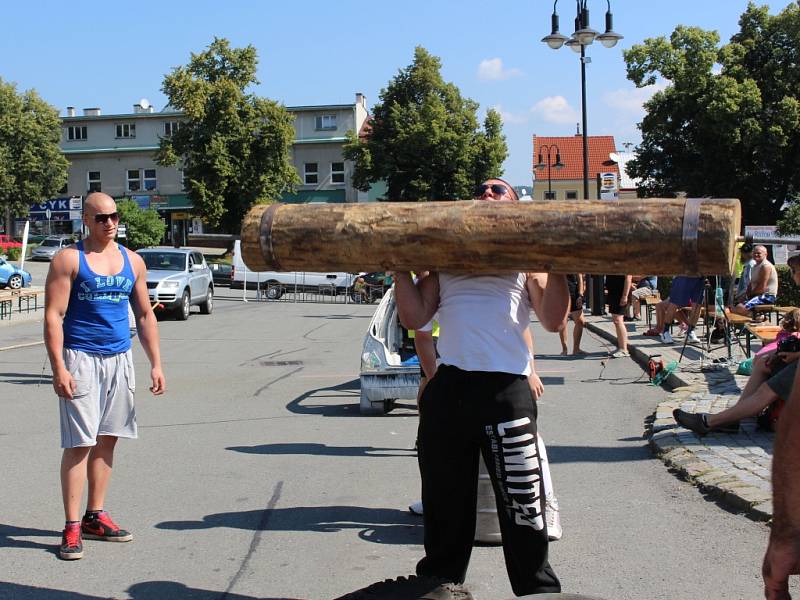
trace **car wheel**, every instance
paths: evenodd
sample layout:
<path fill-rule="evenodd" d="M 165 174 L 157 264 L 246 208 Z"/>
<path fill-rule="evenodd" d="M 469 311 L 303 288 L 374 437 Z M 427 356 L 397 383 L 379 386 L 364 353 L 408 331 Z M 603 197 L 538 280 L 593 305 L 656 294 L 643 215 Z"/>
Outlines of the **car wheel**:
<path fill-rule="evenodd" d="M 191 304 L 190 295 L 188 290 L 184 290 L 181 300 L 181 303 L 176 312 L 176 316 L 178 320 L 187 320 L 190 314 Z"/>
<path fill-rule="evenodd" d="M 265 292 L 267 299 L 272 300 L 278 300 L 283 294 L 283 290 L 281 286 L 276 282 L 267 282 L 267 288 Z"/>
<path fill-rule="evenodd" d="M 23 283 L 22 276 L 18 274 L 15 274 L 10 277 L 7 283 L 7 287 L 11 289 L 21 289 Z"/>
<path fill-rule="evenodd" d="M 372 401 L 362 388 L 360 395 L 360 414 L 367 416 L 380 416 L 389 413 L 394 407 L 394 399 L 388 399 Z"/>
<path fill-rule="evenodd" d="M 205 302 L 204 302 L 199 305 L 201 314 L 205 314 L 208 315 L 212 313 L 213 307 L 213 287 L 209 286 Z"/>

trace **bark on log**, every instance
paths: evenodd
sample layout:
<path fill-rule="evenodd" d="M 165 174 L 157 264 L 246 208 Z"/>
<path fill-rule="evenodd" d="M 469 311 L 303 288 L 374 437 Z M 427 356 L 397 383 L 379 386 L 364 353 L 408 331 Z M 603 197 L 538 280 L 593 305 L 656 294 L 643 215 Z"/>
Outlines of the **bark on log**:
<path fill-rule="evenodd" d="M 456 201 L 405 203 L 290 204 L 255 205 L 244 219 L 241 234 L 242 256 L 248 268 L 254 271 L 339 271 L 430 270 L 478 274 L 525 271 L 538 272 L 673 275 L 731 274 L 742 217 L 738 199 L 644 199 L 617 201 L 558 201 L 517 203 L 482 201 Z"/>

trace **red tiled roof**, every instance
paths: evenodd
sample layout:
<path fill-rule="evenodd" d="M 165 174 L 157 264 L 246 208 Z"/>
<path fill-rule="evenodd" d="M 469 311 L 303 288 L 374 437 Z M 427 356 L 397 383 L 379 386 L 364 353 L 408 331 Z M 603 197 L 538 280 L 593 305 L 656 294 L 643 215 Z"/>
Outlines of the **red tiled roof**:
<path fill-rule="evenodd" d="M 555 158 L 556 146 L 560 152 L 561 161 L 565 166 L 560 169 L 551 168 L 551 180 L 583 180 L 583 149 L 582 136 L 578 135 L 557 137 L 539 136 L 533 135 L 533 171 L 536 175 L 536 179 L 547 179 L 547 168 L 536 169 L 541 146 L 551 146 L 550 155 L 551 163 L 555 163 Z M 588 149 L 589 177 L 590 181 L 594 181 L 600 172 L 615 172 L 619 177 L 619 170 L 616 162 L 610 161 L 609 154 L 616 151 L 615 144 L 613 136 L 588 136 Z M 542 161 L 547 162 L 547 156 L 545 151 Z"/>

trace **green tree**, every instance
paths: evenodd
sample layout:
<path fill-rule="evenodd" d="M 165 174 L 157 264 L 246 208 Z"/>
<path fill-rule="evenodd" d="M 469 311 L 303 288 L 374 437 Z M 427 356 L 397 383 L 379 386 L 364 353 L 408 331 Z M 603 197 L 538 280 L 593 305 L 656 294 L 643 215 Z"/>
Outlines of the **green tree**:
<path fill-rule="evenodd" d="M 739 21 L 740 30 L 727 45 L 720 47 L 718 33 L 693 27 L 678 26 L 668 40 L 663 37 L 651 39 L 624 52 L 629 79 L 639 87 L 655 83 L 659 77 L 668 83 L 667 87 L 653 96 L 645 105 L 647 113 L 640 125 L 643 141 L 637 150 L 637 157 L 629 166 L 629 174 L 642 179 L 641 191 L 648 196 L 666 195 L 681 191 L 691 196 L 735 197 L 741 199 L 745 223 L 772 224 L 779 218 L 782 205 L 797 196 L 800 183 L 800 8 L 794 2 L 777 15 L 770 15 L 767 7 L 750 3 Z"/>
<path fill-rule="evenodd" d="M 787 209 L 783 213 L 776 223 L 778 235 L 785 236 L 795 236 L 800 235 L 800 202 L 796 201 L 791 203 Z"/>
<path fill-rule="evenodd" d="M 123 200 L 117 202 L 117 209 L 120 215 L 120 222 L 126 226 L 126 245 L 133 250 L 159 244 L 166 230 L 166 225 L 155 209 L 142 209 L 134 200 Z"/>
<path fill-rule="evenodd" d="M 163 81 L 162 89 L 173 108 L 183 111 L 186 119 L 174 135 L 162 139 L 156 158 L 160 165 L 168 166 L 183 161 L 186 187 L 196 210 L 211 226 L 221 225 L 226 231 L 238 231 L 244 214 L 254 204 L 269 203 L 278 200 L 284 191 L 292 191 L 300 180 L 289 156 L 294 137 L 293 116 L 281 105 L 274 101 L 258 97 L 246 90 L 256 83 L 257 54 L 254 47 L 232 48 L 226 39 L 216 38 L 202 54 L 192 54 L 188 65 L 175 68 Z"/>
<path fill-rule="evenodd" d="M 60 151 L 61 127 L 58 112 L 48 104 L 32 89 L 18 95 L 15 84 L 0 80 L 0 214 L 4 221 L 6 232 L 12 233 L 13 217 L 27 215 L 30 205 L 54 197 L 67 181 L 68 163 Z"/>
<path fill-rule="evenodd" d="M 387 187 L 386 199 L 395 201 L 456 199 L 471 198 L 475 185 L 488 178 L 501 175 L 507 151 L 499 114 L 492 109 L 487 112 L 483 130 L 479 126 L 477 115 L 478 103 L 462 97 L 456 85 L 444 81 L 440 73 L 441 61 L 421 47 L 416 47 L 413 64 L 401 70 L 380 94 L 380 102 L 374 106 L 369 130 L 362 140 L 355 132 L 349 132 L 344 151 L 345 158 L 354 162 L 353 185 L 366 191 L 372 183 L 385 180 Z"/>

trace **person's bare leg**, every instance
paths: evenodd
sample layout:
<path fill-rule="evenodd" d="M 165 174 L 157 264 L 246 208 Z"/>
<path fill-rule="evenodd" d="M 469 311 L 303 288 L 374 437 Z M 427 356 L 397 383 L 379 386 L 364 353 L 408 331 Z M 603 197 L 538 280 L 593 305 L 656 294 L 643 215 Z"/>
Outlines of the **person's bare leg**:
<path fill-rule="evenodd" d="M 87 462 L 91 447 L 64 448 L 61 462 L 60 473 L 62 492 L 62 497 L 66 521 L 80 521 L 80 505 L 83 494 L 84 484 L 87 478 Z"/>
<path fill-rule="evenodd" d="M 633 315 L 634 319 L 639 320 L 641 317 L 641 302 L 639 298 L 635 296 L 633 296 L 631 304 L 632 304 Z"/>
<path fill-rule="evenodd" d="M 768 379 L 773 374 L 767 363 L 767 357 L 763 355 L 761 356 L 756 356 L 752 364 L 751 374 L 747 381 L 747 382 L 740 395 L 740 397 L 748 396 L 754 393 L 762 383 Z"/>
<path fill-rule="evenodd" d="M 584 316 L 582 311 L 576 311 L 571 315 L 574 321 L 573 340 L 573 355 L 586 354 L 580 347 L 585 321 Z"/>
<path fill-rule="evenodd" d="M 750 312 L 742 303 L 736 305 L 731 308 L 731 312 L 739 315 L 746 316 L 750 316 Z"/>
<path fill-rule="evenodd" d="M 668 303 L 664 310 L 663 319 L 660 329 L 661 331 L 665 331 L 669 325 L 671 325 L 675 317 L 678 308 L 676 304 Z"/>
<path fill-rule="evenodd" d="M 87 472 L 89 485 L 88 492 L 87 510 L 99 510 L 104 509 L 104 502 L 111 476 L 113 465 L 113 453 L 118 438 L 111 436 L 97 436 L 97 445 L 93 447 L 89 455 Z"/>
<path fill-rule="evenodd" d="M 719 413 L 712 414 L 708 413 L 706 417 L 708 426 L 711 428 L 719 427 L 725 424 L 756 415 L 779 397 L 766 383 L 762 383 L 754 393 L 747 396 L 743 394 L 735 405 Z"/>
<path fill-rule="evenodd" d="M 563 328 L 558 331 L 562 349 L 561 351 L 561 355 L 568 355 L 567 334 L 567 330 L 569 325 L 569 318 L 566 322 Z"/>
<path fill-rule="evenodd" d="M 627 332 L 623 320 L 623 315 L 612 315 L 612 321 L 613 321 L 617 338 L 617 346 L 618 350 L 627 351 Z"/>

